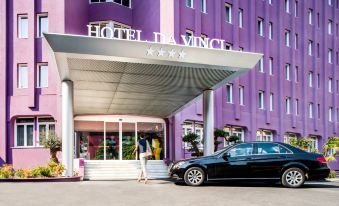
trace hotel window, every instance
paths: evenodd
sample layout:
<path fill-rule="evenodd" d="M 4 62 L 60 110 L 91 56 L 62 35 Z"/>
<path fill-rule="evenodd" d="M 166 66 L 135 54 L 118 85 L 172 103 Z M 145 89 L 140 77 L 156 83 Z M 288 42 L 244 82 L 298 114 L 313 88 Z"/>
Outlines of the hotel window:
<path fill-rule="evenodd" d="M 244 27 L 243 26 L 243 9 L 239 9 L 238 14 L 238 23 L 240 28 Z"/>
<path fill-rule="evenodd" d="M 258 106 L 259 104 L 259 109 L 264 109 L 264 91 L 259 91 L 258 96 L 259 94 L 258 98 L 259 96 L 259 103 Z"/>
<path fill-rule="evenodd" d="M 28 38 L 28 16 L 26 15 L 18 15 L 18 38 Z"/>
<path fill-rule="evenodd" d="M 232 50 L 233 46 L 231 43 L 225 43 L 225 50 Z"/>
<path fill-rule="evenodd" d="M 313 44 L 312 46 L 313 43 L 310 39 L 308 42 L 308 55 L 312 56 L 312 48 Z"/>
<path fill-rule="evenodd" d="M 333 111 L 333 107 L 329 107 L 328 114 L 330 123 L 331 122 L 333 121 L 332 117 Z"/>
<path fill-rule="evenodd" d="M 244 86 L 240 86 L 239 89 L 239 101 L 240 105 L 244 105 Z"/>
<path fill-rule="evenodd" d="M 42 64 L 38 64 L 37 67 L 37 87 L 40 88 L 44 88 L 48 87 L 48 65 L 44 63 Z"/>
<path fill-rule="evenodd" d="M 244 133 L 245 133 L 243 128 L 239 127 L 229 126 L 225 126 L 223 130 L 224 130 L 226 138 L 227 137 L 234 136 L 238 136 L 240 141 L 243 142 L 245 141 L 244 137 L 245 137 Z M 228 146 L 229 144 L 229 142 L 225 141 L 224 142 L 224 147 Z"/>
<path fill-rule="evenodd" d="M 328 49 L 328 63 L 332 64 L 332 49 Z"/>
<path fill-rule="evenodd" d="M 194 0 L 186 0 L 186 6 L 190 8 L 194 8 Z"/>
<path fill-rule="evenodd" d="M 285 4 L 284 5 L 285 7 L 285 11 L 288 13 L 290 13 L 290 9 L 289 0 L 285 0 Z"/>
<path fill-rule="evenodd" d="M 113 25 L 111 26 L 114 31 L 114 37 L 116 38 L 123 39 L 127 39 L 127 34 L 126 29 L 130 29 L 131 27 L 126 25 L 111 21 L 109 24 Z M 107 26 L 109 26 L 108 24 Z M 117 30 L 114 30 L 115 29 Z"/>
<path fill-rule="evenodd" d="M 313 118 L 313 103 L 309 103 L 309 118 Z"/>
<path fill-rule="evenodd" d="M 317 114 L 319 120 L 321 116 L 320 113 L 320 104 L 317 104 Z"/>
<path fill-rule="evenodd" d="M 37 17 L 37 26 L 38 24 L 37 29 L 38 29 L 37 33 L 37 37 L 43 37 L 43 33 L 46 32 L 48 32 L 48 17 L 47 13 L 43 13 L 45 14 L 38 14 Z"/>
<path fill-rule="evenodd" d="M 269 75 L 273 75 L 273 59 L 271 56 L 269 59 Z"/>
<path fill-rule="evenodd" d="M 263 27 L 263 19 L 259 17 L 258 20 L 258 33 L 260 36 L 264 36 Z"/>
<path fill-rule="evenodd" d="M 225 12 L 226 18 L 226 22 L 231 23 L 232 23 L 232 6 L 231 4 L 227 4 L 226 2 L 225 7 Z"/>
<path fill-rule="evenodd" d="M 113 0 L 90 0 L 91 3 L 95 3 L 108 2 Z"/>
<path fill-rule="evenodd" d="M 295 101 L 295 115 L 299 115 L 299 101 L 297 98 Z"/>
<path fill-rule="evenodd" d="M 273 133 L 271 131 L 263 130 L 258 130 L 256 133 L 256 141 L 266 141 L 273 142 Z"/>
<path fill-rule="evenodd" d="M 106 2 L 113 2 L 119 4 L 123 6 L 130 7 L 130 0 L 91 0 L 91 3 L 95 3 Z"/>
<path fill-rule="evenodd" d="M 328 5 L 331 6 L 332 6 L 332 0 L 328 0 Z"/>
<path fill-rule="evenodd" d="M 26 147 L 33 146 L 34 144 L 33 140 L 34 126 L 34 119 L 32 118 L 24 118 L 20 119 L 17 119 L 15 123 L 15 146 L 18 147 Z"/>
<path fill-rule="evenodd" d="M 336 25 L 336 36 L 338 36 L 339 34 L 339 25 L 337 23 Z"/>
<path fill-rule="evenodd" d="M 259 71 L 263 73 L 264 73 L 264 65 L 263 56 L 259 61 Z"/>
<path fill-rule="evenodd" d="M 317 58 L 320 58 L 320 45 L 321 44 L 317 43 Z"/>
<path fill-rule="evenodd" d="M 202 13 L 206 13 L 207 11 L 207 9 L 206 0 L 200 0 L 201 11 Z"/>
<path fill-rule="evenodd" d="M 295 1 L 295 5 L 294 9 L 295 17 L 299 16 L 298 15 L 298 1 Z"/>
<path fill-rule="evenodd" d="M 226 93 L 227 103 L 233 103 L 233 84 L 227 84 L 226 87 Z"/>
<path fill-rule="evenodd" d="M 187 43 L 188 41 L 188 45 L 190 46 L 193 46 L 193 31 L 189 30 L 186 30 L 185 37 Z"/>
<path fill-rule="evenodd" d="M 328 23 L 328 34 L 332 34 L 332 28 L 333 24 L 332 20 L 329 20 Z"/>
<path fill-rule="evenodd" d="M 101 30 L 101 29 L 105 27 L 108 27 L 110 23 L 111 22 L 105 21 L 101 22 L 90 22 L 91 27 L 91 31 L 90 35 L 94 37 L 98 37 L 102 35 L 100 33 L 99 36 L 96 36 L 96 27 L 99 27 L 99 34 Z M 104 36 L 107 36 L 106 31 L 104 31 Z"/>
<path fill-rule="evenodd" d="M 26 64 L 19 64 L 18 67 L 18 76 L 17 74 L 18 78 L 18 88 L 28 88 L 28 68 Z"/>
<path fill-rule="evenodd" d="M 328 83 L 328 92 L 330 93 L 334 92 L 332 90 L 332 78 L 329 78 Z"/>
<path fill-rule="evenodd" d="M 294 46 L 297 51 L 298 48 L 298 40 L 299 42 L 298 38 L 298 34 L 295 34 L 295 37 Z"/>
<path fill-rule="evenodd" d="M 290 81 L 290 64 L 285 64 L 285 76 L 286 80 Z"/>
<path fill-rule="evenodd" d="M 55 135 L 55 120 L 52 118 L 38 118 L 38 130 L 39 132 L 38 136 L 37 145 L 39 145 L 41 140 L 44 138 L 48 137 L 50 135 Z"/>
<path fill-rule="evenodd" d="M 272 41 L 273 37 L 273 26 L 272 22 L 269 22 L 269 39 L 271 39 Z"/>
<path fill-rule="evenodd" d="M 313 152 L 317 150 L 318 150 L 318 138 L 315 136 L 310 136 L 309 138 L 310 142 L 310 146 L 308 148 L 308 152 Z"/>
<path fill-rule="evenodd" d="M 289 30 L 285 30 L 285 44 L 288 48 L 290 45 L 290 31 Z"/>
<path fill-rule="evenodd" d="M 339 80 L 336 80 L 336 92 L 339 93 Z"/>
<path fill-rule="evenodd" d="M 317 13 L 317 27 L 320 28 L 320 15 L 321 14 Z"/>
<path fill-rule="evenodd" d="M 308 11 L 308 22 L 311 26 L 312 25 L 313 15 L 313 11 L 314 10 L 310 9 Z"/>
<path fill-rule="evenodd" d="M 336 63 L 338 66 L 339 62 L 339 53 L 337 51 L 336 53 Z"/>
<path fill-rule="evenodd" d="M 299 69 L 297 65 L 295 68 L 294 78 L 295 76 L 295 81 L 296 83 L 299 82 Z"/>
<path fill-rule="evenodd" d="M 268 0 L 269 4 L 272 5 L 272 0 Z"/>
<path fill-rule="evenodd" d="M 309 78 L 309 87 L 313 87 L 313 72 L 309 72 L 309 76 L 308 74 Z"/>
<path fill-rule="evenodd" d="M 270 109 L 269 107 L 270 111 L 273 111 L 274 107 L 274 94 L 272 93 L 270 93 L 270 100 L 269 98 L 270 102 L 269 101 L 270 105 Z"/>
<path fill-rule="evenodd" d="M 291 98 L 290 97 L 286 97 L 285 102 L 285 108 L 286 114 L 290 114 L 290 106 Z"/>
<path fill-rule="evenodd" d="M 318 72 L 317 77 L 317 88 L 320 88 L 320 74 Z"/>
<path fill-rule="evenodd" d="M 339 122 L 339 108 L 337 108 L 336 111 L 336 121 Z"/>

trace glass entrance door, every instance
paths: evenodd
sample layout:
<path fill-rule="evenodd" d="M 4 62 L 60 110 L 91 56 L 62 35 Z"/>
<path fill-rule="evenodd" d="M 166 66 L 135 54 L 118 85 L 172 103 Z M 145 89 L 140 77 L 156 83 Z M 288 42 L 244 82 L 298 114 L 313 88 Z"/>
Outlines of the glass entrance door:
<path fill-rule="evenodd" d="M 136 158 L 136 154 L 134 153 L 133 152 L 136 146 L 136 128 L 135 123 L 121 123 L 122 125 L 121 134 L 122 150 L 121 149 L 122 156 L 121 160 L 135 160 Z"/>
<path fill-rule="evenodd" d="M 105 126 L 106 131 L 105 136 L 106 143 L 105 150 L 105 154 L 106 160 L 119 160 L 120 158 L 120 142 L 119 127 L 119 123 L 117 122 L 106 122 L 106 128 Z"/>

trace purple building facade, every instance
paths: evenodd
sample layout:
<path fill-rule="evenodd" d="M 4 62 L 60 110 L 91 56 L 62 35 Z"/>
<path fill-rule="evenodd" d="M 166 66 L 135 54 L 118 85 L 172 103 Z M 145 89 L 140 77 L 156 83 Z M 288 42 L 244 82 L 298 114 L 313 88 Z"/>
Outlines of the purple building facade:
<path fill-rule="evenodd" d="M 87 35 L 87 24 L 104 25 L 142 30 L 144 40 L 153 40 L 153 31 L 173 34 L 177 41 L 183 43 L 180 39 L 181 35 L 223 39 L 227 43 L 225 49 L 239 50 L 262 53 L 264 57 L 254 69 L 215 91 L 215 128 L 223 129 L 231 135 L 237 135 L 244 141 L 286 141 L 290 138 L 302 138 L 309 137 L 314 139 L 312 148 L 321 150 L 328 137 L 338 136 L 339 128 L 339 8 L 339 0 L 283 0 L 257 0 L 253 1 L 227 0 L 187 0 L 173 1 L 169 4 L 159 0 L 126 1 L 122 0 L 64 0 L 60 1 L 44 0 L 9 0 L 0 2 L 0 163 L 12 163 L 16 169 L 47 163 L 49 156 L 48 151 L 39 146 L 38 138 L 41 132 L 53 132 L 60 133 L 62 123 L 61 118 L 61 86 L 53 60 L 49 55 L 47 42 L 39 34 L 43 32 Z M 173 160 L 185 158 L 190 156 L 182 140 L 183 133 L 195 132 L 202 136 L 202 99 L 196 101 L 174 115 L 166 119 L 167 136 L 166 153 L 168 158 Z M 339 169 L 337 162 L 332 168 Z M 78 128 L 86 127 L 85 123 Z"/>

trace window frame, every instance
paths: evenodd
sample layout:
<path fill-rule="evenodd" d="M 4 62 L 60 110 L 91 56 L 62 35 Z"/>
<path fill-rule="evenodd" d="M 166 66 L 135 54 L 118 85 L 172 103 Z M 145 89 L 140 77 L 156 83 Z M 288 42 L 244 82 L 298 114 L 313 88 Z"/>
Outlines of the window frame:
<path fill-rule="evenodd" d="M 238 13 L 238 24 L 239 28 L 243 28 L 243 9 L 241 8 L 239 8 Z"/>
<path fill-rule="evenodd" d="M 49 116 L 47 117 L 38 117 L 37 120 L 37 131 L 36 146 L 41 147 L 43 146 L 41 145 L 40 144 L 40 127 L 41 125 L 45 125 L 46 126 L 45 131 L 46 129 L 46 136 L 50 135 L 49 134 L 50 129 L 50 125 L 54 125 L 54 129 L 56 125 L 56 122 L 54 118 Z M 44 119 L 46 118 L 50 118 L 54 120 L 54 122 L 41 121 L 40 123 L 39 119 Z M 54 131 L 55 133 L 55 130 Z"/>
<path fill-rule="evenodd" d="M 46 31 L 42 31 L 41 23 L 40 19 L 43 18 L 47 18 L 47 33 L 49 29 L 49 17 L 47 12 L 43 12 L 45 13 L 40 13 L 36 14 L 37 27 L 36 36 L 38 38 L 43 38 L 43 32 L 44 32 Z"/>
<path fill-rule="evenodd" d="M 287 81 L 291 81 L 291 79 L 290 76 L 291 78 L 290 71 L 290 65 L 291 64 L 287 63 L 285 65 L 285 78 Z"/>
<path fill-rule="evenodd" d="M 232 83 L 228 83 L 227 85 L 226 83 L 226 102 L 231 104 L 235 103 L 233 101 L 233 85 Z M 230 88 L 229 90 L 227 89 Z"/>
<path fill-rule="evenodd" d="M 26 63 L 19 63 L 17 66 L 17 89 L 27 89 L 29 86 L 29 71 L 28 64 Z M 28 75 L 24 78 L 26 78 L 27 85 L 23 85 L 21 81 L 22 78 L 21 73 L 21 68 L 26 68 L 26 75 Z"/>
<path fill-rule="evenodd" d="M 262 110 L 266 109 L 265 108 L 264 101 L 265 92 L 261 90 L 258 92 L 259 106 L 258 104 L 259 107 L 258 108 Z"/>
<path fill-rule="evenodd" d="M 286 97 L 285 102 L 285 111 L 287 115 L 290 115 L 291 113 L 291 104 L 290 106 L 291 102 L 291 97 Z"/>
<path fill-rule="evenodd" d="M 260 129 L 256 131 L 256 141 L 261 142 L 274 142 L 273 131 L 262 129 Z"/>
<path fill-rule="evenodd" d="M 239 104 L 240 106 L 244 106 L 245 105 L 244 102 L 244 89 L 245 87 L 241 85 L 239 87 Z"/>
<path fill-rule="evenodd" d="M 264 19 L 262 17 L 258 17 L 258 22 L 257 27 L 258 25 L 257 29 L 258 27 L 258 35 L 262 37 L 264 37 Z"/>
<path fill-rule="evenodd" d="M 312 119 L 314 118 L 314 114 L 313 109 L 314 111 L 314 106 L 312 102 L 310 102 L 309 105 L 309 109 L 307 110 L 309 110 L 308 114 L 309 112 L 308 116 L 311 120 Z"/>
<path fill-rule="evenodd" d="M 89 0 L 89 4 L 93 4 L 104 3 L 113 3 L 123 6 L 127 8 L 132 8 L 132 1 L 131 0 L 127 0 L 129 1 L 129 6 L 128 7 L 122 4 L 122 0 L 121 1 L 121 3 L 116 2 L 113 0 L 104 0 L 101 2 L 101 0 L 100 1 L 100 2 L 92 2 L 92 0 Z"/>
<path fill-rule="evenodd" d="M 273 40 L 273 23 L 271 22 L 269 22 L 269 39 L 272 40 Z"/>
<path fill-rule="evenodd" d="M 273 68 L 273 57 L 269 57 L 269 75 L 273 76 L 274 75 Z"/>
<path fill-rule="evenodd" d="M 269 107 L 270 111 L 273 111 L 274 109 L 274 95 L 271 91 L 269 99 L 270 103 L 269 101 L 270 106 L 269 104 L 270 109 Z"/>
<path fill-rule="evenodd" d="M 288 47 L 290 47 L 290 31 L 286 29 L 285 30 L 285 34 L 284 35 L 285 39 L 284 37 L 285 42 L 285 46 Z"/>
<path fill-rule="evenodd" d="M 225 4 L 225 19 L 227 23 L 232 24 L 232 4 L 226 3 Z M 227 14 L 227 7 L 228 9 L 229 12 Z"/>
<path fill-rule="evenodd" d="M 29 37 L 29 21 L 28 14 L 18 14 L 17 17 L 17 38 L 22 39 L 28 39 Z M 27 36 L 22 35 L 22 24 L 21 20 L 25 18 L 27 22 L 27 32 L 26 30 Z"/>
<path fill-rule="evenodd" d="M 185 3 L 186 7 L 193 9 L 194 9 L 194 0 L 186 0 Z M 190 4 L 191 5 L 188 4 L 189 2 Z"/>
<path fill-rule="evenodd" d="M 15 119 L 14 126 L 14 147 L 17 148 L 31 148 L 35 147 L 34 141 L 35 133 L 35 121 L 34 117 L 22 117 L 24 118 L 19 118 Z M 22 146 L 18 146 L 18 131 L 18 126 L 24 126 L 24 145 Z M 27 145 L 28 140 L 27 137 L 27 126 L 33 126 L 33 134 L 32 145 Z M 20 119 L 33 119 L 33 122 L 18 123 L 17 120 Z"/>
<path fill-rule="evenodd" d="M 200 0 L 200 2 L 201 12 L 205 14 L 207 13 L 207 4 L 206 0 Z"/>
<path fill-rule="evenodd" d="M 37 77 L 36 87 L 39 88 L 48 88 L 49 84 L 49 70 L 48 63 L 46 62 L 40 62 L 42 63 L 37 63 L 37 70 L 36 74 L 37 72 L 37 76 L 36 79 Z M 46 79 L 47 85 L 45 86 L 41 86 L 40 72 L 41 72 L 40 70 L 42 66 L 46 66 L 47 68 L 47 81 Z"/>

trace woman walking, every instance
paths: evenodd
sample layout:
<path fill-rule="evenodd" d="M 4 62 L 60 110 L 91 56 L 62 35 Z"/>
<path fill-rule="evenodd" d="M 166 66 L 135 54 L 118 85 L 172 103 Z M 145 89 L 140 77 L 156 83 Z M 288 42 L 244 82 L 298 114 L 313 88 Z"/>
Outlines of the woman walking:
<path fill-rule="evenodd" d="M 138 142 L 138 146 L 135 148 L 134 153 L 138 150 L 140 161 L 141 166 L 139 174 L 137 181 L 138 181 L 139 183 L 144 175 L 145 180 L 144 183 L 146 184 L 148 180 L 147 171 L 147 163 L 148 157 L 152 155 L 152 152 L 149 143 L 146 139 L 144 135 L 145 134 L 141 134 Z"/>

